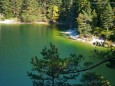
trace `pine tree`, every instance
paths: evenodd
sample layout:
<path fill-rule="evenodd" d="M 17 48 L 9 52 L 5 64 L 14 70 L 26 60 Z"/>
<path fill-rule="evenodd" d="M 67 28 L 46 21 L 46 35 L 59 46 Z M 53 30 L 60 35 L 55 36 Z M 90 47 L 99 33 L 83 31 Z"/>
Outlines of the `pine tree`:
<path fill-rule="evenodd" d="M 86 72 L 86 73 L 82 75 L 82 79 L 80 80 L 82 84 L 80 85 L 83 86 L 111 86 L 109 81 L 105 79 L 102 75 L 97 74 L 93 72 Z"/>
<path fill-rule="evenodd" d="M 96 26 L 97 28 L 98 16 L 95 9 L 93 9 L 92 14 L 92 25 L 93 31 Z"/>
<path fill-rule="evenodd" d="M 41 52 L 43 58 L 32 57 L 31 61 L 32 67 L 32 72 L 28 72 L 28 76 L 33 80 L 33 86 L 93 86 L 91 85 L 98 86 L 103 86 L 101 85 L 109 86 L 110 84 L 106 79 L 102 78 L 103 77 L 94 73 L 88 73 L 84 74 L 81 80 L 82 82 L 82 84 L 78 85 L 71 83 L 68 82 L 68 80 L 76 80 L 76 78 L 79 74 L 79 73 L 90 70 L 99 66 L 99 65 L 107 63 L 107 67 L 109 67 L 114 68 L 115 66 L 115 48 L 112 48 L 106 51 L 100 51 L 96 50 L 92 51 L 92 53 L 91 57 L 99 59 L 101 59 L 101 61 L 95 64 L 94 64 L 91 62 L 86 62 L 81 64 L 80 62 L 84 59 L 84 57 L 83 55 L 79 55 L 78 58 L 75 54 L 71 54 L 70 57 L 66 58 L 60 58 L 60 54 L 58 52 L 58 48 L 54 47 L 56 46 L 50 43 L 50 48 L 48 49 L 45 47 Z"/>
<path fill-rule="evenodd" d="M 41 53 L 43 57 L 42 59 L 36 58 L 38 57 L 34 57 L 31 59 L 31 63 L 33 66 L 32 71 L 34 72 L 28 72 L 28 76 L 33 80 L 33 86 L 71 86 L 72 82 L 70 85 L 68 82 L 68 80 L 73 80 L 77 77 L 79 73 L 75 73 L 73 74 L 69 73 L 69 72 L 77 70 L 79 68 L 79 64 L 80 64 L 82 58 L 83 58 L 81 54 L 78 58 L 77 56 L 73 54 L 68 58 L 63 59 L 59 57 L 58 48 L 57 48 L 52 44 L 50 44 L 50 49 L 48 49 L 45 47 L 42 51 Z"/>
<path fill-rule="evenodd" d="M 5 18 L 9 18 L 13 17 L 13 14 L 11 10 L 11 4 L 10 0 L 2 0 L 0 1 L 1 3 L 1 12 L 4 16 Z"/>
<path fill-rule="evenodd" d="M 91 6 L 89 1 L 85 0 L 83 1 L 78 1 L 79 12 L 78 10 L 78 12 L 79 14 L 77 18 L 78 30 L 79 33 L 85 35 L 86 36 L 90 35 L 90 34 L 92 30 L 92 25 L 91 27 L 92 22 L 92 18 L 93 18 L 92 14 L 91 10 L 92 12 Z M 80 6 L 81 6 L 81 7 L 80 8 Z"/>
<path fill-rule="evenodd" d="M 97 14 L 98 18 L 98 26 L 104 28 L 104 29 L 108 29 L 112 27 L 113 25 L 113 13 L 112 8 L 110 4 L 109 0 L 103 0 L 105 1 L 101 0 L 91 0 L 91 1 L 96 4 L 93 4 Z"/>
<path fill-rule="evenodd" d="M 107 3 L 107 4 L 103 10 L 102 14 L 101 12 L 101 18 L 100 16 L 101 20 L 101 23 L 103 28 L 108 30 L 109 29 L 113 26 L 113 14 L 112 9 L 109 3 Z"/>
<path fill-rule="evenodd" d="M 60 15 L 59 13 L 60 17 L 59 15 L 59 20 L 64 22 L 68 24 L 69 27 L 70 25 L 71 29 L 74 25 L 75 27 L 76 15 L 77 11 L 76 13 L 77 8 L 76 5 L 76 0 L 62 0 L 62 2 L 60 10 Z"/>
<path fill-rule="evenodd" d="M 58 6 L 54 5 L 53 8 L 53 21 L 56 21 L 58 19 L 59 15 L 58 11 L 59 13 L 59 9 Z"/>
<path fill-rule="evenodd" d="M 88 11 L 90 6 L 89 7 L 90 3 L 89 5 L 89 0 L 78 0 L 77 3 L 78 9 L 78 13 L 81 13 L 83 9 L 86 13 Z"/>
<path fill-rule="evenodd" d="M 78 27 L 78 31 L 79 33 L 84 35 L 85 36 L 91 35 L 90 34 L 90 33 L 92 29 L 91 30 L 91 25 L 89 19 L 88 21 L 87 17 L 85 10 L 83 15 L 81 12 L 78 16 L 77 21 Z"/>
<path fill-rule="evenodd" d="M 10 3 L 11 12 L 13 13 L 13 17 L 18 17 L 19 18 L 21 10 L 22 2 L 24 1 L 20 0 L 11 0 Z"/>
<path fill-rule="evenodd" d="M 22 10 L 21 15 L 21 20 L 24 22 L 34 22 L 38 20 L 38 4 L 36 0 L 24 0 L 22 5 L 22 9 L 20 10 Z"/>

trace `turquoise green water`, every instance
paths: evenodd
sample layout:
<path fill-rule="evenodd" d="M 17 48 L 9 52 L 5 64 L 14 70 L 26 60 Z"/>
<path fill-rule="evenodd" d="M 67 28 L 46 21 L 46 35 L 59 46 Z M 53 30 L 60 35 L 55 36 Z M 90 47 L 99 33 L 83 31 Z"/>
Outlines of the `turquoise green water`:
<path fill-rule="evenodd" d="M 90 59 L 88 57 L 90 55 L 90 51 L 94 49 L 94 46 L 84 43 L 74 41 L 74 40 L 69 39 L 61 34 L 60 32 L 66 29 L 68 27 L 59 27 L 47 25 L 26 24 L 25 24 L 22 24 L 18 25 L 0 25 L 0 86 L 32 86 L 32 82 L 31 81 L 27 75 L 27 71 L 31 71 L 31 67 L 30 60 L 32 56 L 38 56 L 38 58 L 41 58 L 41 56 L 39 52 L 44 48 L 42 47 L 48 46 L 49 48 L 49 43 L 51 42 L 56 45 L 59 49 L 60 55 L 63 59 L 63 57 L 68 57 L 70 53 L 83 54 L 86 56 L 86 60 L 88 61 L 92 59 Z M 105 65 L 103 65 L 91 71 L 95 71 L 102 75 L 106 78 L 113 84 L 115 84 L 115 70 L 111 69 L 105 67 Z M 92 60 L 93 61 L 93 58 Z"/>

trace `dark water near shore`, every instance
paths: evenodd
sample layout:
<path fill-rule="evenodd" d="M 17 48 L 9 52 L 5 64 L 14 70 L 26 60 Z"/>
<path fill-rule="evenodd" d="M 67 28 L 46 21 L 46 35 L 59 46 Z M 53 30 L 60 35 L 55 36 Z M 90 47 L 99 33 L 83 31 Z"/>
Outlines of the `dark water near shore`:
<path fill-rule="evenodd" d="M 95 48 L 95 47 L 91 45 L 85 43 L 77 42 L 74 40 L 69 39 L 61 34 L 60 32 L 66 29 L 68 27 L 61 26 L 57 27 L 55 26 L 45 25 L 27 24 L 22 24 L 16 25 L 16 24 L 14 25 L 0 25 L 0 86 L 32 86 L 32 82 L 31 81 L 27 75 L 27 71 L 30 71 L 32 66 L 31 67 L 30 60 L 32 56 L 38 56 L 38 58 L 40 58 L 42 57 L 39 52 L 44 48 L 42 47 L 48 46 L 49 48 L 49 43 L 51 42 L 56 45 L 59 49 L 60 55 L 62 57 L 68 57 L 70 53 L 83 54 L 86 56 L 86 60 L 88 61 L 90 60 L 94 61 L 94 60 L 87 57 L 92 53 L 89 52 Z M 102 75 L 109 80 L 112 84 L 112 85 L 115 84 L 115 70 L 105 67 L 105 65 L 102 65 L 97 68 L 91 71 L 94 71 Z"/>

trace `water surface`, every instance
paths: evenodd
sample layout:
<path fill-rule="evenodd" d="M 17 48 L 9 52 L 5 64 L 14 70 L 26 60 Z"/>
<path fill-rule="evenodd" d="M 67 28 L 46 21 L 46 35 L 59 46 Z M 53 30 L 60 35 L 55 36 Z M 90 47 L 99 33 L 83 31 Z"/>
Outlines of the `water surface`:
<path fill-rule="evenodd" d="M 63 26 L 56 27 L 58 26 L 45 25 L 27 24 L 16 24 L 14 25 L 0 25 L 0 86 L 32 86 L 32 82 L 31 81 L 27 75 L 27 71 L 30 71 L 32 66 L 31 67 L 30 60 L 32 56 L 38 56 L 38 58 L 41 58 L 40 51 L 44 48 L 42 47 L 48 46 L 49 48 L 49 43 L 51 42 L 56 45 L 59 49 L 60 55 L 62 58 L 67 57 L 68 57 L 70 53 L 83 54 L 85 55 L 87 61 L 92 60 L 87 57 L 91 54 L 90 51 L 94 49 L 94 46 L 90 45 L 85 43 L 77 42 L 74 40 L 68 39 L 67 37 L 60 33 L 61 32 L 68 28 Z M 102 75 L 106 78 L 113 84 L 115 84 L 114 80 L 115 78 L 115 70 L 111 69 L 105 67 L 105 65 L 103 65 L 91 71 L 95 71 Z"/>

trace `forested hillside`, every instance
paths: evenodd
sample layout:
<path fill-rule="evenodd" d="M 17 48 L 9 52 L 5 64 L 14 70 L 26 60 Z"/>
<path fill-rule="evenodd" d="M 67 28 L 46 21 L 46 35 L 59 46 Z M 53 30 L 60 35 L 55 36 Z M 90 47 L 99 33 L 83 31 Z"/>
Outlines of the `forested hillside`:
<path fill-rule="evenodd" d="M 83 35 L 88 36 L 92 33 L 95 35 L 108 39 L 113 41 L 115 38 L 115 1 L 113 0 L 0 0 L 0 14 L 2 19 L 14 18 L 18 18 L 20 21 L 25 22 L 33 22 L 40 21 L 47 22 L 52 21 L 56 22 L 56 21 L 65 23 L 72 27 L 76 27 L 78 28 L 78 32 Z"/>

